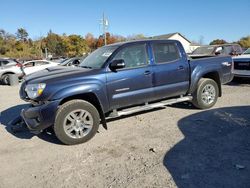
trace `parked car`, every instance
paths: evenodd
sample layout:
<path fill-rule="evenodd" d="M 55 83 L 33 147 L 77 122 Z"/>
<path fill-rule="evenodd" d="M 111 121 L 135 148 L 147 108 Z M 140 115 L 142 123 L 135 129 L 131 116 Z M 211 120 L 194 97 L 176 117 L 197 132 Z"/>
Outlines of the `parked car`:
<path fill-rule="evenodd" d="M 203 46 L 199 47 L 193 51 L 191 55 L 189 55 L 190 57 L 194 59 L 196 58 L 207 57 L 211 57 L 219 55 L 229 55 L 234 56 L 242 54 L 243 51 L 242 50 L 241 46 L 237 44 L 224 44 L 220 45 L 213 45 Z"/>
<path fill-rule="evenodd" d="M 85 58 L 79 67 L 68 68 L 60 66 L 49 68 L 39 73 L 26 77 L 20 89 L 20 95 L 21 99 L 31 102 L 33 106 L 27 109 L 23 109 L 21 115 L 30 130 L 35 133 L 39 133 L 48 127 L 53 126 L 56 136 L 65 144 L 76 144 L 85 142 L 92 138 L 97 132 L 100 122 L 106 128 L 106 118 L 110 118 L 117 117 L 151 109 L 179 102 L 190 101 L 197 107 L 203 109 L 211 108 L 216 102 L 218 97 L 222 97 L 222 89 L 220 85 L 231 81 L 233 77 L 232 70 L 232 58 L 229 56 L 207 58 L 203 59 L 189 60 L 181 43 L 175 40 L 143 40 L 137 41 L 113 44 L 98 49 Z"/>
<path fill-rule="evenodd" d="M 70 58 L 66 60 L 61 62 L 60 65 L 63 66 L 74 66 L 72 67 L 76 66 L 80 66 L 79 65 L 84 58 L 85 57 L 73 57 L 75 58 Z"/>
<path fill-rule="evenodd" d="M 249 48 L 243 52 L 243 55 L 250 55 L 250 48 Z"/>
<path fill-rule="evenodd" d="M 1 83 L 6 84 L 4 85 L 9 85 L 9 75 L 11 74 L 15 74 L 20 78 L 22 78 L 23 74 L 22 69 L 21 71 L 22 64 L 13 59 L 4 58 L 0 58 L 0 75 Z"/>
<path fill-rule="evenodd" d="M 24 75 L 28 75 L 45 69 L 51 67 L 57 66 L 59 64 L 57 63 L 45 60 L 34 60 L 32 61 L 28 61 L 24 63 L 23 64 L 22 68 L 24 73 L 26 74 Z"/>
<path fill-rule="evenodd" d="M 233 71 L 234 77 L 239 77 L 239 78 L 241 77 L 250 78 L 250 54 L 244 53 L 246 54 L 240 55 L 242 56 L 233 57 L 234 65 Z"/>

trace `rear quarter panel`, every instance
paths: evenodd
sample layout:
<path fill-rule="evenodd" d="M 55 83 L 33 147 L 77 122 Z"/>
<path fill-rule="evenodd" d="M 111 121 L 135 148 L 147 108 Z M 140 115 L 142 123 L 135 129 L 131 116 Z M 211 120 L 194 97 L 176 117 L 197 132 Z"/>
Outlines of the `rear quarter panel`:
<path fill-rule="evenodd" d="M 190 93 L 191 93 L 195 90 L 199 80 L 207 74 L 210 73 L 216 73 L 218 74 L 220 79 L 220 83 L 223 84 L 230 82 L 233 78 L 232 68 L 233 64 L 233 62 L 231 56 L 219 56 L 221 57 L 216 56 L 218 57 L 202 58 L 203 59 L 190 60 L 190 67 L 191 75 L 190 79 L 191 79 L 190 89 Z M 228 64 L 228 65 L 225 64 L 229 63 Z"/>

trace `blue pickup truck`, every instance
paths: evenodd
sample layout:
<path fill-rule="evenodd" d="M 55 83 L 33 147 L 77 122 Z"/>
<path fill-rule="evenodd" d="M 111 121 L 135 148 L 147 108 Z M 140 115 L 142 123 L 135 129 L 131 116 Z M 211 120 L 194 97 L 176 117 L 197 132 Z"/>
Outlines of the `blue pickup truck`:
<path fill-rule="evenodd" d="M 218 97 L 222 96 L 221 85 L 231 81 L 233 77 L 232 71 L 232 58 L 229 56 L 206 58 L 191 60 L 187 56 L 181 43 L 175 40 L 143 40 L 141 41 L 136 41 L 113 44 L 99 48 L 82 61 L 79 67 L 54 67 L 26 77 L 20 88 L 20 96 L 23 100 L 28 101 L 32 104 L 29 108 L 22 110 L 21 116 L 27 126 L 32 132 L 37 133 L 41 132 L 47 128 L 52 126 L 58 139 L 65 144 L 77 144 L 85 142 L 91 139 L 96 133 L 101 123 L 107 129 L 106 119 L 116 117 L 180 102 L 189 101 L 193 103 L 197 108 L 204 109 L 212 107 L 216 102 Z"/>

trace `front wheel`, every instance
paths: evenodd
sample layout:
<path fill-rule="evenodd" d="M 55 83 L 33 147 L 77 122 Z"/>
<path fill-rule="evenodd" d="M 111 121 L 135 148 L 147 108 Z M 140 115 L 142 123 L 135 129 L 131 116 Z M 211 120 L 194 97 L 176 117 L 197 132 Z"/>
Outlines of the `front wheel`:
<path fill-rule="evenodd" d="M 97 110 L 93 105 L 86 101 L 80 100 L 73 100 L 68 102 L 67 102 L 62 105 L 57 112 L 57 113 L 54 126 L 54 131 L 58 139 L 63 143 L 69 145 L 78 144 L 86 142 L 92 138 L 96 133 L 99 127 L 100 119 L 99 114 Z"/>
<path fill-rule="evenodd" d="M 9 80 L 9 76 L 10 75 L 6 74 L 2 76 L 1 79 L 2 83 L 5 85 L 9 85 L 10 84 Z"/>
<path fill-rule="evenodd" d="M 196 90 L 193 95 L 193 100 L 192 102 L 195 107 L 202 109 L 206 109 L 210 108 L 216 104 L 219 94 L 219 89 L 217 84 L 214 80 L 206 78 L 202 78 L 198 83 L 197 89 Z"/>

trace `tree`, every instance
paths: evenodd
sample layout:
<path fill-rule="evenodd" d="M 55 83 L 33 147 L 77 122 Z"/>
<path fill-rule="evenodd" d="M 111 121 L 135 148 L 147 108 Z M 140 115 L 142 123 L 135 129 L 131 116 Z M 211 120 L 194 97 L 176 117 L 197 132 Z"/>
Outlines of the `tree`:
<path fill-rule="evenodd" d="M 147 38 L 142 34 L 133 34 L 135 35 L 131 35 L 126 38 L 127 41 L 138 40 Z"/>
<path fill-rule="evenodd" d="M 239 40 L 238 43 L 242 46 L 240 47 L 246 48 L 250 48 L 250 35 L 245 37 L 244 37 Z"/>
<path fill-rule="evenodd" d="M 21 40 L 22 41 L 27 41 L 28 37 L 28 32 L 23 28 L 19 28 L 17 31 L 16 35 L 17 39 Z"/>
<path fill-rule="evenodd" d="M 96 43 L 96 48 L 98 48 L 104 46 L 104 39 L 103 35 L 100 35 Z"/>
<path fill-rule="evenodd" d="M 224 44 L 228 43 L 228 42 L 222 39 L 217 39 L 212 41 L 211 40 L 210 45 L 217 45 Z"/>
<path fill-rule="evenodd" d="M 47 48 L 49 52 L 56 56 L 65 56 L 66 52 L 66 46 L 63 40 L 59 35 L 54 33 L 50 30 L 48 33 L 47 37 L 45 37 L 42 41 L 42 48 L 44 52 L 46 47 Z"/>
<path fill-rule="evenodd" d="M 85 37 L 85 39 L 86 43 L 89 48 L 89 51 L 93 51 L 96 47 L 96 42 L 98 41 L 94 38 L 93 34 L 89 33 L 87 33 Z"/>
<path fill-rule="evenodd" d="M 84 39 L 79 35 L 69 35 L 67 38 L 66 42 L 67 56 L 71 57 L 76 56 L 81 56 L 88 52 L 89 51 L 89 47 L 88 47 L 86 42 L 85 39 Z"/>

